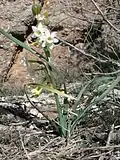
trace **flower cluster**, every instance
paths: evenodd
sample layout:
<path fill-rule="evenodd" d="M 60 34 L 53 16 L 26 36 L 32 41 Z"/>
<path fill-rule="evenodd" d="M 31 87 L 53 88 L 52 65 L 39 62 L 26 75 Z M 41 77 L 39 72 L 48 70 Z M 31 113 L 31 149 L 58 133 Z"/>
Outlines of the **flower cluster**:
<path fill-rule="evenodd" d="M 58 41 L 58 39 L 56 37 L 56 32 L 50 32 L 48 28 L 46 27 L 48 26 L 43 25 L 40 21 L 39 24 L 36 26 L 32 26 L 32 31 L 33 29 L 34 34 L 43 48 L 46 48 L 44 47 L 49 46 L 50 49 L 52 49 L 54 45 L 54 43 L 57 43 Z"/>

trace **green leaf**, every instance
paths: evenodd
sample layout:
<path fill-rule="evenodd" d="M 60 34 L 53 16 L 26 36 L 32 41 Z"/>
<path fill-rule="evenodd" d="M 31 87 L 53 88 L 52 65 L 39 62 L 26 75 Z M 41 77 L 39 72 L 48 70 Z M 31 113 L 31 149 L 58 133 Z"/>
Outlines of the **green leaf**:
<path fill-rule="evenodd" d="M 49 44 L 44 48 L 45 55 L 46 53 L 46 58 L 49 58 L 50 57 L 50 53 Z"/>
<path fill-rule="evenodd" d="M 39 14 L 40 14 L 41 10 L 41 5 L 37 4 L 33 4 L 32 9 L 33 15 L 35 16 Z"/>
<path fill-rule="evenodd" d="M 93 81 L 94 80 L 92 80 L 88 82 L 80 91 L 77 97 L 74 105 L 73 106 L 73 111 L 74 113 L 76 109 L 80 102 L 82 96 L 86 89 Z"/>
<path fill-rule="evenodd" d="M 43 89 L 39 87 L 35 87 L 37 88 L 32 89 L 33 96 L 34 96 L 38 97 L 42 92 Z"/>
<path fill-rule="evenodd" d="M 44 84 L 35 84 L 31 83 L 31 85 L 35 85 L 41 88 L 56 94 L 60 96 L 66 97 L 71 99 L 75 99 L 73 96 L 65 94 L 64 91 L 60 91 L 56 89 L 51 86 Z"/>
<path fill-rule="evenodd" d="M 118 77 L 114 80 L 113 80 L 111 84 L 106 91 L 101 94 L 95 101 L 95 102 L 99 103 L 113 88 L 114 90 L 114 88 L 120 81 L 120 75 L 118 75 Z"/>
<path fill-rule="evenodd" d="M 35 55 L 39 55 L 39 57 L 44 59 L 45 61 L 45 57 L 38 53 L 29 46 L 21 41 L 12 36 L 13 35 L 6 32 L 2 29 L 0 27 L 0 33 L 2 34 L 15 43 L 23 48 L 24 48 L 29 51 Z"/>
<path fill-rule="evenodd" d="M 82 113 L 76 118 L 71 126 L 71 133 L 72 133 L 74 129 L 78 122 L 80 123 L 81 122 L 83 117 L 88 110 L 94 105 L 100 103 L 98 102 L 102 102 L 100 101 L 105 98 L 120 81 L 120 75 L 118 75 L 118 77 L 114 80 L 112 81 L 110 86 L 105 90 L 107 91 L 105 91 L 97 98 L 87 106 L 86 107 Z"/>
<path fill-rule="evenodd" d="M 48 18 L 49 15 L 47 11 L 45 12 L 44 13 L 45 18 Z"/>
<path fill-rule="evenodd" d="M 35 54 L 36 52 L 27 45 L 14 37 L 10 34 L 6 32 L 2 29 L 0 27 L 0 33 L 1 33 L 11 40 L 15 43 L 23 48 L 24 48 L 31 52 L 31 53 Z"/>

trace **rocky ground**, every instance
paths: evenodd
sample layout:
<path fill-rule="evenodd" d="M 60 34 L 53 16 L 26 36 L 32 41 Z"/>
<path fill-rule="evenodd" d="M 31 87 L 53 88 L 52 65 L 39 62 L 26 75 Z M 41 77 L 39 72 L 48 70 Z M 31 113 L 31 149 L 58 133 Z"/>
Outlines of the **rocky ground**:
<path fill-rule="evenodd" d="M 31 82 L 33 78 L 37 80 L 40 75 L 34 72 L 35 66 L 29 64 L 27 60 L 35 58 L 35 57 L 25 50 L 16 45 L 1 34 L 0 35 L 0 108 L 0 159 L 8 160 L 18 160 L 22 159 L 35 160 L 51 160 L 60 160 L 64 159 L 69 160 L 83 160 L 94 159 L 103 160 L 105 159 L 116 160 L 120 159 L 120 152 L 119 119 L 119 110 L 117 105 L 113 116 L 113 106 L 109 107 L 109 103 L 104 106 L 102 110 L 96 111 L 92 111 L 87 120 L 82 122 L 83 124 L 76 129 L 74 135 L 69 140 L 68 146 L 66 144 L 66 140 L 58 136 L 51 127 L 48 121 L 42 117 L 24 96 L 24 84 Z M 95 6 L 94 1 L 90 0 L 85 1 L 83 0 L 43 0 L 42 12 L 48 11 L 49 15 L 49 27 L 52 31 L 56 31 L 58 36 L 62 40 L 54 48 L 52 54 L 55 65 L 59 71 L 60 80 L 68 82 L 68 88 L 77 82 L 81 83 L 92 76 L 97 72 L 101 74 L 113 72 L 120 69 L 116 62 L 119 58 L 120 52 L 120 42 L 119 38 L 120 28 L 120 5 L 118 0 L 96 0 L 97 7 Z M 32 2 L 31 0 L 0 0 L 0 28 L 4 29 L 20 40 L 24 42 L 28 41 L 32 32 L 31 26 L 37 24 L 31 12 Z M 39 100 L 33 98 L 32 100 L 49 118 L 54 119 L 56 118 L 56 106 L 53 97 L 50 95 L 43 94 Z M 100 59 L 109 62 L 107 63 L 101 63 Z M 111 63 L 110 58 L 114 58 L 114 62 Z M 117 122 L 117 125 L 113 127 L 113 122 Z M 40 3 L 39 0 L 36 2 Z M 70 94 L 72 94 L 70 89 Z"/>

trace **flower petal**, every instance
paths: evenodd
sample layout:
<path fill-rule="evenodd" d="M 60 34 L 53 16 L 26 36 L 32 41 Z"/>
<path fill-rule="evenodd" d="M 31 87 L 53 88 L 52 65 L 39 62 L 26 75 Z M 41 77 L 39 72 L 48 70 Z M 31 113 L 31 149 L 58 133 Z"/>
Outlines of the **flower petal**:
<path fill-rule="evenodd" d="M 44 48 L 46 46 L 46 42 L 44 41 L 42 44 L 42 48 Z"/>
<path fill-rule="evenodd" d="M 34 32 L 36 32 L 37 28 L 36 26 L 32 26 L 33 33 Z"/>
<path fill-rule="evenodd" d="M 53 42 L 55 44 L 59 43 L 59 41 L 56 37 L 55 39 L 54 37 Z"/>
<path fill-rule="evenodd" d="M 51 34 L 51 38 L 52 36 L 53 38 L 56 37 L 57 32 L 52 32 Z"/>
<path fill-rule="evenodd" d="M 43 27 L 42 23 L 39 23 L 37 27 L 39 31 L 40 30 L 44 28 Z"/>

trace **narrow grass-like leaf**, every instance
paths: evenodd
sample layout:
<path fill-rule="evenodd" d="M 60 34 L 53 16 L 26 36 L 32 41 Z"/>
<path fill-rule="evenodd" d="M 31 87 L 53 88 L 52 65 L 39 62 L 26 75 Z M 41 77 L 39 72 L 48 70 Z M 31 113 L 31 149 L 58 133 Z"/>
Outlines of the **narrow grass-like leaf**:
<path fill-rule="evenodd" d="M 109 85 L 109 88 L 104 92 L 93 102 L 87 106 L 86 107 L 82 113 L 82 114 L 77 117 L 71 126 L 71 131 L 70 129 L 71 135 L 72 133 L 74 130 L 74 129 L 78 122 L 79 120 L 79 124 L 81 122 L 82 118 L 89 109 L 94 105 L 98 103 L 106 96 L 108 95 L 106 94 L 109 94 L 112 89 L 120 82 L 120 75 L 118 75 L 118 77 L 114 80 L 112 82 L 110 87 Z"/>
<path fill-rule="evenodd" d="M 39 94 L 42 94 L 42 91 L 43 89 L 39 87 L 35 87 L 37 88 L 32 89 L 33 96 L 37 97 L 41 95 Z"/>
<path fill-rule="evenodd" d="M 24 48 L 34 54 L 36 53 L 32 48 L 31 50 L 31 46 L 30 48 L 27 44 L 24 43 L 12 36 L 13 35 L 6 32 L 2 29 L 0 27 L 0 33 L 1 33 L 7 37 L 7 38 L 11 40 L 15 43 L 23 48 Z"/>
<path fill-rule="evenodd" d="M 6 32 L 2 29 L 0 27 L 0 33 L 2 34 L 15 43 L 21 47 L 24 48 L 32 53 L 36 55 L 39 54 L 39 57 L 43 58 L 44 60 L 45 58 L 45 57 L 38 53 L 29 46 L 16 38 L 13 36 L 12 35 L 12 34 Z"/>
<path fill-rule="evenodd" d="M 60 96 L 67 97 L 65 98 L 75 99 L 73 96 L 66 94 L 62 91 L 60 91 L 52 87 L 45 84 L 46 85 L 42 84 L 38 84 L 30 83 L 30 85 L 38 86 L 39 87 L 51 92 L 56 94 Z"/>
<path fill-rule="evenodd" d="M 68 116 L 69 112 L 68 114 L 69 109 L 69 105 L 68 98 L 65 97 L 64 100 L 63 109 L 62 113 L 63 111 L 61 119 L 62 121 L 62 126 L 66 129 L 64 130 L 63 128 L 64 137 L 67 137 L 68 133 L 67 135 L 68 129 L 68 122 L 69 124 L 68 120 L 69 121 L 68 117 L 70 116 Z M 67 94 L 66 87 L 64 83 L 64 90 L 65 94 Z"/>
<path fill-rule="evenodd" d="M 106 91 L 101 94 L 102 95 L 98 97 L 95 101 L 97 103 L 98 103 L 111 91 L 120 81 L 120 75 L 118 75 L 118 76 L 111 84 Z"/>
<path fill-rule="evenodd" d="M 73 106 L 73 111 L 74 113 L 76 109 L 80 102 L 82 96 L 87 87 L 89 86 L 92 81 L 93 83 L 93 80 L 92 80 L 88 82 L 87 85 L 84 86 L 80 91 L 77 97 L 74 105 Z"/>

